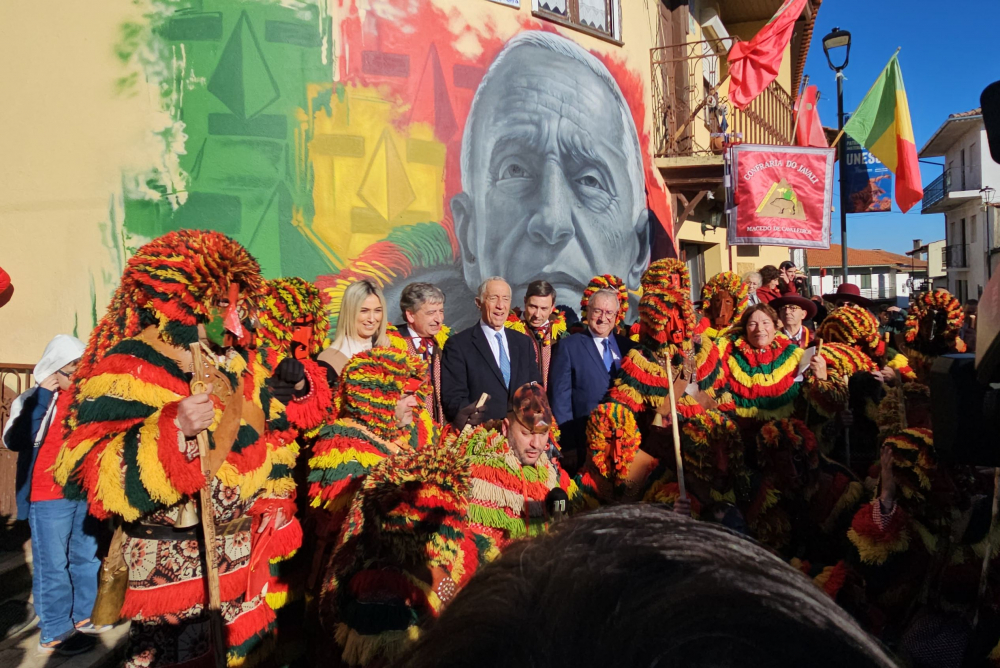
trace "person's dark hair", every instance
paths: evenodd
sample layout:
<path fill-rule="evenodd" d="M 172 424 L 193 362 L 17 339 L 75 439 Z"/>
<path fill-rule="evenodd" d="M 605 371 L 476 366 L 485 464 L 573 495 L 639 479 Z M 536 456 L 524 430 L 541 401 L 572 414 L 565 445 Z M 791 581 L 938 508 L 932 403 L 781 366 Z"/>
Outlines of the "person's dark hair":
<path fill-rule="evenodd" d="M 525 303 L 530 298 L 535 296 L 544 297 L 551 296 L 554 304 L 556 297 L 556 290 L 551 284 L 543 280 L 537 280 L 528 284 L 524 298 Z"/>
<path fill-rule="evenodd" d="M 974 307 L 978 306 L 978 299 L 968 299 L 965 303 L 966 308 L 967 307 Z"/>
<path fill-rule="evenodd" d="M 787 260 L 779 264 L 779 269 L 782 270 L 795 269 L 796 267 L 795 263 Z"/>
<path fill-rule="evenodd" d="M 548 535 L 512 545 L 499 560 L 480 569 L 396 668 L 535 666 L 578 668 L 617 666 L 655 666 L 659 668 L 791 668 L 805 665 L 823 667 L 889 667 L 895 665 L 876 642 L 807 577 L 754 543 L 713 524 L 682 517 L 659 505 L 638 504 L 607 507 L 558 523 Z"/>
<path fill-rule="evenodd" d="M 887 312 L 889 308 L 889 304 L 883 304 L 879 305 L 878 310 L 879 314 L 881 314 Z"/>
<path fill-rule="evenodd" d="M 761 276 L 761 286 L 764 287 L 768 285 L 771 281 L 779 278 L 780 274 L 778 269 L 772 265 L 767 265 L 762 267 L 759 272 Z"/>

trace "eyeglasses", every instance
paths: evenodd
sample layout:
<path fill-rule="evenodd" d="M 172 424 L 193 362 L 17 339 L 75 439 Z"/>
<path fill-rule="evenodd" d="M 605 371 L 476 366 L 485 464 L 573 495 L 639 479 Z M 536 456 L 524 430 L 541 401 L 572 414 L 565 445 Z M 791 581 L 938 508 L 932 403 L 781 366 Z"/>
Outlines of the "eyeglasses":
<path fill-rule="evenodd" d="M 617 310 L 590 309 L 589 309 L 589 311 L 594 317 L 599 318 L 607 317 L 612 318 L 617 312 Z"/>

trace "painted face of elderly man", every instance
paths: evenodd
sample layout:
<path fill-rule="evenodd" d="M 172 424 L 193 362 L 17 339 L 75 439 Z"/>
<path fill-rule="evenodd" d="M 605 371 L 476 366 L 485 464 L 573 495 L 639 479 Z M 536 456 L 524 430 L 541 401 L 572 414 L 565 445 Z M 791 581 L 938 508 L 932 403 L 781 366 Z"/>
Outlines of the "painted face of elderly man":
<path fill-rule="evenodd" d="M 596 273 L 617 273 L 636 286 L 649 257 L 648 213 L 645 207 L 645 185 L 636 128 L 621 91 L 603 64 L 572 41 L 549 33 L 525 32 L 512 39 L 494 61 L 475 96 L 463 139 L 462 166 L 463 192 L 452 198 L 451 207 L 461 248 L 465 282 L 471 286 L 492 275 L 508 276 L 515 293 L 523 292 L 529 282 L 544 278 L 572 303 L 578 301 L 589 279 Z"/>

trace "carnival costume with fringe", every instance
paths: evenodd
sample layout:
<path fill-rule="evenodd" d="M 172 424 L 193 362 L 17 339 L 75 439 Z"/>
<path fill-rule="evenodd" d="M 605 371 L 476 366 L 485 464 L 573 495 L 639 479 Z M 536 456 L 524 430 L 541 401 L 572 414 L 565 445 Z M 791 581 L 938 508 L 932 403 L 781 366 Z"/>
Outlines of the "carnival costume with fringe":
<path fill-rule="evenodd" d="M 424 406 L 428 413 L 438 425 L 444 424 L 445 420 L 441 398 L 441 360 L 442 352 L 451 331 L 448 326 L 443 325 L 432 341 L 425 342 L 422 338 L 419 345 L 415 343 L 414 338 L 407 325 L 401 325 L 397 326 L 389 325 L 387 331 L 391 346 L 423 360 L 427 365 L 427 382 L 429 389 L 424 400 Z"/>
<path fill-rule="evenodd" d="M 931 365 L 935 357 L 945 354 L 966 352 L 967 348 L 960 335 L 965 316 L 959 301 L 945 289 L 938 289 L 932 292 L 923 293 L 911 304 L 905 321 L 901 339 L 897 338 L 901 347 L 910 359 L 916 377 L 923 383 L 928 383 Z"/>
<path fill-rule="evenodd" d="M 305 608 L 304 589 L 312 551 L 313 541 L 314 532 L 307 512 L 308 498 L 305 482 L 312 445 L 322 425 L 332 420 L 333 407 L 330 368 L 316 361 L 316 357 L 328 344 L 328 326 L 320 291 L 310 282 L 293 277 L 267 280 L 260 301 L 259 326 L 256 330 L 257 345 L 266 366 L 272 372 L 287 358 L 297 359 L 302 365 L 309 388 L 307 396 L 289 403 L 286 410 L 302 427 L 296 437 L 302 451 L 296 465 L 294 476 L 298 490 L 298 508 L 305 536 L 295 553 L 271 559 L 269 567 L 271 576 L 268 583 L 267 602 L 277 614 L 277 641 L 274 658 L 278 665 L 288 665 L 303 655 L 305 648 L 303 633 Z"/>
<path fill-rule="evenodd" d="M 881 486 L 879 463 L 872 467 L 874 498 L 856 512 L 848 535 L 864 578 L 869 610 L 862 622 L 874 634 L 889 642 L 897 640 L 906 630 L 902 625 L 920 616 L 911 613 L 920 606 L 926 611 L 962 614 L 971 619 L 976 601 L 983 560 L 987 550 L 992 554 L 985 609 L 995 614 L 1000 606 L 1000 574 L 997 559 L 1000 554 L 1000 526 L 991 526 L 990 516 L 993 476 L 983 474 L 970 467 L 953 467 L 948 471 L 938 465 L 931 431 L 922 427 L 891 431 L 883 441 L 892 451 L 892 467 L 897 489 L 892 509 L 884 508 L 879 497 Z M 989 658 L 1000 657 L 1000 645 Z M 997 644 L 995 636 L 989 645 Z"/>
<path fill-rule="evenodd" d="M 651 426 L 655 412 L 668 398 L 668 381 L 664 363 L 671 363 L 675 381 L 687 372 L 701 399 L 689 393 L 678 393 L 677 399 L 683 454 L 694 475 L 712 480 L 713 494 L 732 497 L 732 489 L 745 474 L 738 434 L 726 411 L 733 408 L 717 347 L 706 338 L 694 339 L 695 312 L 690 301 L 690 279 L 685 264 L 677 260 L 663 259 L 652 263 L 642 277 L 642 297 L 639 304 L 641 343 L 626 355 L 606 401 L 592 411 L 587 428 L 588 458 L 576 480 L 581 490 L 580 504 L 590 509 L 608 501 L 639 501 L 647 491 L 647 482 L 660 465 L 663 453 L 673 452 L 669 430 Z M 673 455 L 664 458 L 662 477 L 652 487 L 654 496 L 661 493 L 671 481 Z M 670 322 L 680 321 L 680 343 L 671 342 Z M 706 396 L 715 407 L 703 407 Z M 698 499 L 704 504 L 712 499 Z"/>
<path fill-rule="evenodd" d="M 257 263 L 240 244 L 215 232 L 177 231 L 144 245 L 130 260 L 107 313 L 98 324 L 77 369 L 75 394 L 66 393 L 62 409 L 65 443 L 54 470 L 68 497 L 88 499 L 91 513 L 100 518 L 117 516 L 127 523 L 123 550 L 130 577 L 121 616 L 132 619 L 126 666 L 215 665 L 205 608 L 206 597 L 198 530 L 173 531 L 182 506 L 205 485 L 195 440 L 185 440 L 176 419 L 180 401 L 190 395 L 191 354 L 186 348 L 199 340 L 198 325 L 210 321 L 212 309 L 231 297 L 230 287 L 238 285 L 246 297 L 260 293 L 262 282 Z M 224 623 L 229 666 L 251 666 L 267 656 L 275 615 L 265 598 L 269 560 L 291 553 L 301 541 L 301 530 L 294 516 L 295 487 L 291 474 L 297 451 L 293 438 L 300 427 L 266 389 L 267 368 L 246 332 L 221 356 L 206 349 L 217 417 L 208 433 L 213 450 L 220 422 L 226 419 L 236 435 L 230 450 L 211 482 Z M 290 521 L 280 528 L 269 522 L 264 533 L 256 533 L 262 517 L 281 510 Z M 251 322 L 255 308 L 249 297 L 240 303 L 240 318 Z M 241 406 L 240 412 L 222 414 L 225 406 Z M 226 400 L 234 394 L 242 400 Z"/>
<path fill-rule="evenodd" d="M 746 513 L 747 524 L 755 538 L 786 558 L 793 558 L 811 566 L 835 567 L 846 575 L 846 566 L 840 562 L 847 549 L 845 533 L 857 509 L 863 501 L 864 489 L 860 482 L 848 469 L 828 459 L 820 453 L 814 435 L 800 419 L 779 419 L 764 424 L 757 435 L 753 487 Z M 839 590 L 834 581 L 825 581 L 823 589 L 835 599 Z"/>
<path fill-rule="evenodd" d="M 384 665 L 400 656 L 406 645 L 419 636 L 419 624 L 437 615 L 476 571 L 480 562 L 480 540 L 470 530 L 467 516 L 471 486 L 469 466 L 462 460 L 461 453 L 442 443 L 430 443 L 415 451 L 408 451 L 377 463 L 365 479 L 348 512 L 341 539 L 326 570 L 320 604 L 321 621 L 326 632 L 335 639 L 340 660 L 350 666 Z"/>
<path fill-rule="evenodd" d="M 551 490 L 558 487 L 564 490 L 571 499 L 576 495 L 572 481 L 556 462 L 543 453 L 533 466 L 521 464 L 506 437 L 497 429 L 480 426 L 461 434 L 451 435 L 446 441 L 447 447 L 462 453 L 470 468 L 471 484 L 468 512 L 468 519 L 473 533 L 480 537 L 482 557 L 489 560 L 495 557 L 513 540 L 542 533 L 551 521 L 545 507 L 545 500 Z"/>
<path fill-rule="evenodd" d="M 701 296 L 703 304 L 696 332 L 714 341 L 725 334 L 730 325 L 717 330 L 708 316 L 708 312 L 712 298 L 723 290 L 733 297 L 733 313 L 730 319 L 730 323 L 738 322 L 748 305 L 749 299 L 749 285 L 743 282 L 740 276 L 733 272 L 727 271 L 714 275 L 703 287 Z"/>

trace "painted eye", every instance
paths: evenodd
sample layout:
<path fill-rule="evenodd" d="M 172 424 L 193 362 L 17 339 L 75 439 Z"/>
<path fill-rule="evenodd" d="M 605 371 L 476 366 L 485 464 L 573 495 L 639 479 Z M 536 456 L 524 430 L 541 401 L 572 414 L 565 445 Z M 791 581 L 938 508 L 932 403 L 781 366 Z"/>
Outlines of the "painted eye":
<path fill-rule="evenodd" d="M 516 162 L 511 162 L 500 169 L 499 180 L 518 179 L 525 179 L 530 177 L 528 170 L 522 165 Z"/>
<path fill-rule="evenodd" d="M 605 191 L 608 191 L 599 173 L 593 170 L 589 170 L 577 176 L 576 181 L 580 185 L 587 188 L 593 188 Z"/>

